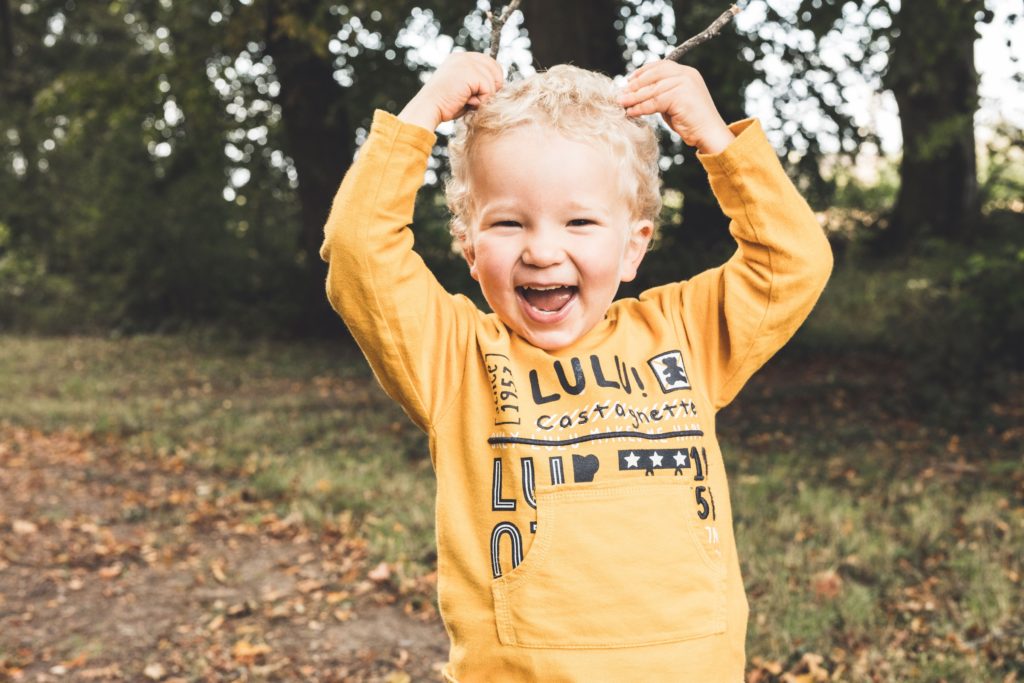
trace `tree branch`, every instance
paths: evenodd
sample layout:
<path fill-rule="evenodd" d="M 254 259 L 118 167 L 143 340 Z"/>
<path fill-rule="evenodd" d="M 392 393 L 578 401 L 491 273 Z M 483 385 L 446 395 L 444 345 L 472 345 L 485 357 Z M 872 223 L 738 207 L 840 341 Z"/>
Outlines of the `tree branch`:
<path fill-rule="evenodd" d="M 690 38 L 672 50 L 664 59 L 680 62 L 682 57 L 693 48 L 698 46 L 709 40 L 718 34 L 721 30 L 740 10 L 736 5 L 732 5 L 729 9 L 724 12 L 709 26 L 705 30 Z"/>
<path fill-rule="evenodd" d="M 512 0 L 502 11 L 496 19 L 490 11 L 487 12 L 487 17 L 491 24 L 491 32 L 490 43 L 488 53 L 490 57 L 496 58 L 499 50 L 501 32 L 511 15 L 519 6 L 521 0 Z"/>

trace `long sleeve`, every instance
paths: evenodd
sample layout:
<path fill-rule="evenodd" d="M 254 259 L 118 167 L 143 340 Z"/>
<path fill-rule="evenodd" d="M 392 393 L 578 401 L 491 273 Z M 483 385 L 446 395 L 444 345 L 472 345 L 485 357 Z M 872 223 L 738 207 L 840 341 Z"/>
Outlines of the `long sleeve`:
<path fill-rule="evenodd" d="M 435 135 L 425 129 L 406 124 L 388 113 L 377 111 L 368 138 L 335 197 L 325 229 L 325 238 L 319 254 L 329 265 L 326 287 L 330 303 L 345 321 L 387 393 L 399 403 L 419 426 L 427 431 L 458 386 L 465 358 L 460 354 L 475 308 L 464 297 L 453 297 L 446 292 L 413 249 L 412 219 L 416 193 L 421 186 Z"/>
<path fill-rule="evenodd" d="M 712 189 L 723 211 L 731 220 L 729 229 L 739 248 L 723 266 L 701 273 L 682 286 L 681 316 L 697 368 L 702 372 L 712 405 L 717 409 L 729 404 L 752 374 L 789 340 L 811 311 L 828 279 L 833 262 L 830 246 L 811 209 L 792 184 L 756 120 L 745 120 L 730 126 L 737 137 L 721 154 L 698 156 L 708 172 Z"/>

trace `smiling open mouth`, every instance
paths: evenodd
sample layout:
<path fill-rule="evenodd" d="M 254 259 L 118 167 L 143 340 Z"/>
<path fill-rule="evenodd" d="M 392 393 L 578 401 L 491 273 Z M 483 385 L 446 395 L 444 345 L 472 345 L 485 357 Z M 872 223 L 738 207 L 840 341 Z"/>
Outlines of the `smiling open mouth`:
<path fill-rule="evenodd" d="M 518 286 L 515 291 L 533 308 L 547 313 L 556 312 L 565 307 L 574 297 L 578 289 L 574 286 L 554 286 L 546 287 Z"/>

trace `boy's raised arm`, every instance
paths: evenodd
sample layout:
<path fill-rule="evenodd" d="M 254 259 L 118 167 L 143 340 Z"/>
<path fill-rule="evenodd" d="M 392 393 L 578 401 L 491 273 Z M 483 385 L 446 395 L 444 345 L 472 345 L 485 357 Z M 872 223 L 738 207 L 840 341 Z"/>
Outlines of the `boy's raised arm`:
<path fill-rule="evenodd" d="M 809 313 L 825 285 L 833 263 L 829 244 L 812 211 L 788 178 L 756 120 L 725 125 L 699 73 L 692 68 L 661 60 L 644 66 L 631 76 L 620 100 L 629 115 L 660 113 L 666 122 L 684 141 L 698 149 L 700 159 L 708 171 L 710 183 L 724 213 L 731 219 L 730 230 L 739 248 L 726 264 L 695 276 L 682 289 L 682 319 L 716 409 L 729 403 L 750 376 L 790 338 Z"/>
<path fill-rule="evenodd" d="M 377 111 L 369 136 L 334 199 L 320 253 L 329 266 L 326 289 L 332 305 L 347 324 L 386 391 L 399 402 L 416 423 L 427 430 L 457 390 L 464 349 L 457 341 L 466 338 L 474 309 L 468 301 L 449 296 L 413 249 L 412 219 L 416 193 L 421 186 L 435 139 L 433 130 L 439 123 L 456 117 L 483 102 L 502 85 L 502 72 L 496 62 L 483 54 L 458 53 L 446 61 L 397 118 Z"/>

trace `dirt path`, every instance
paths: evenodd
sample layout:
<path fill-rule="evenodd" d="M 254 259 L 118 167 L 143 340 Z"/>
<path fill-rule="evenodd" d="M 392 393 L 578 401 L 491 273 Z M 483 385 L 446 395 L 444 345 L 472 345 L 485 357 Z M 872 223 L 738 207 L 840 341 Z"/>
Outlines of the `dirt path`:
<path fill-rule="evenodd" d="M 197 681 L 246 680 L 383 681 L 391 683 L 438 680 L 438 666 L 447 656 L 447 639 L 432 606 L 433 584 L 397 585 L 386 566 L 368 567 L 364 545 L 330 530 L 313 533 L 297 519 L 281 519 L 266 505 L 246 501 L 213 475 L 205 474 L 178 455 L 135 457 L 114 445 L 73 433 L 49 435 L 0 426 L 0 681 L 129 680 Z"/>

